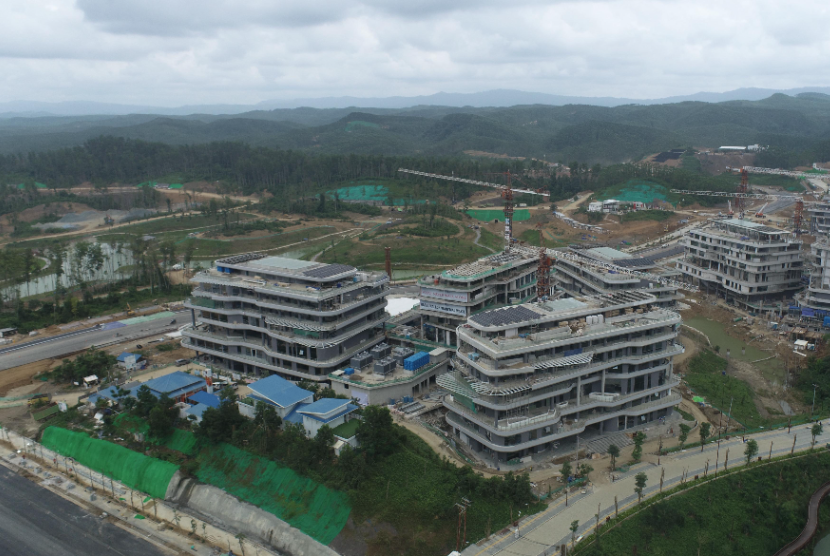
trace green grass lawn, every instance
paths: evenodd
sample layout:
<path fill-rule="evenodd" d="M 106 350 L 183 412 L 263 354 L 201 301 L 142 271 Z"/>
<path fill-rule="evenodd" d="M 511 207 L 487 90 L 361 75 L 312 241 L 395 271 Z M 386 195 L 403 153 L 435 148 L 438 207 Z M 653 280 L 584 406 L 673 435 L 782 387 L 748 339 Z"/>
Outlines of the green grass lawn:
<path fill-rule="evenodd" d="M 661 222 L 670 219 L 675 213 L 671 211 L 653 210 L 643 210 L 626 213 L 621 216 L 621 222 L 644 221 L 654 221 Z"/>
<path fill-rule="evenodd" d="M 243 237 L 224 239 L 207 239 L 197 238 L 193 240 L 196 247 L 193 258 L 202 259 L 211 258 L 230 254 L 270 250 L 317 238 L 337 232 L 334 227 L 324 226 L 305 228 L 280 234 L 249 238 Z"/>
<path fill-rule="evenodd" d="M 729 411 L 730 401 L 732 405 L 731 417 L 749 428 L 765 425 L 767 421 L 762 418 L 754 402 L 755 394 L 747 383 L 728 374 L 722 374 L 727 368 L 727 360 L 720 357 L 710 350 L 704 350 L 689 361 L 688 368 L 685 377 L 690 387 L 699 395 L 704 397 L 707 401 L 725 412 Z"/>
<path fill-rule="evenodd" d="M 629 556 L 636 553 L 640 556 L 696 556 L 771 555 L 799 534 L 807 519 L 807 504 L 813 492 L 830 479 L 830 453 L 821 452 L 805 457 L 759 465 L 746 471 L 729 475 L 652 505 L 600 536 L 600 541 L 576 550 L 575 554 L 587 556 Z M 816 541 L 821 538 L 830 522 L 830 514 L 824 506 L 819 514 L 820 526 Z M 813 554 L 809 548 L 799 554 Z M 743 461 L 735 461 L 734 465 L 744 465 Z"/>
<path fill-rule="evenodd" d="M 481 236 L 479 240 L 479 244 L 486 246 L 495 251 L 498 252 L 502 251 L 505 247 L 505 241 L 503 235 L 500 235 L 493 233 L 486 229 L 480 227 Z"/>
<path fill-rule="evenodd" d="M 362 268 L 369 267 L 382 270 L 385 259 L 384 247 L 388 246 L 392 248 L 391 256 L 393 265 L 400 264 L 423 267 L 434 265 L 449 266 L 471 261 L 492 253 L 488 250 L 472 243 L 473 231 L 465 228 L 464 236 L 449 238 L 421 238 L 405 236 L 399 237 L 382 236 L 374 239 L 361 241 L 354 239 L 343 241 L 325 252 L 318 260 L 328 263 L 342 263 Z"/>

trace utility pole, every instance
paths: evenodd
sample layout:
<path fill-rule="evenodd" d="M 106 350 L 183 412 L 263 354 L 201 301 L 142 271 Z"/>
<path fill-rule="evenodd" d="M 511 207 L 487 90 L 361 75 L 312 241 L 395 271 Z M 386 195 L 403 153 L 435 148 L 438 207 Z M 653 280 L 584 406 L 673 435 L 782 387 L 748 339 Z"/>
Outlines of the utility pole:
<path fill-rule="evenodd" d="M 771 440 L 770 446 L 768 460 L 769 461 L 771 460 L 771 456 L 773 443 Z"/>
<path fill-rule="evenodd" d="M 730 427 L 731 415 L 731 411 L 734 399 L 734 397 L 731 397 L 730 402 L 729 411 L 727 415 L 727 423 L 726 430 L 728 433 L 729 425 Z"/>
<path fill-rule="evenodd" d="M 716 462 L 715 467 L 715 474 L 717 474 L 719 461 L 719 457 L 720 439 L 717 442 Z"/>
<path fill-rule="evenodd" d="M 796 442 L 797 436 L 797 434 L 794 435 L 793 444 L 791 450 L 791 455 L 793 455 Z"/>

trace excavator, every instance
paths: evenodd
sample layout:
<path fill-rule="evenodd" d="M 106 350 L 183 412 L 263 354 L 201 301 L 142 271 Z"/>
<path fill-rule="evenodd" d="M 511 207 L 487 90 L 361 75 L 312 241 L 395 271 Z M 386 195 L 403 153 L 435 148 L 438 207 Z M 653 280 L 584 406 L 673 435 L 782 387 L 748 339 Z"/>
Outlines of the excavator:
<path fill-rule="evenodd" d="M 129 303 L 127 303 L 126 308 L 126 315 L 129 316 L 133 316 L 135 315 L 135 311 L 132 309 Z"/>

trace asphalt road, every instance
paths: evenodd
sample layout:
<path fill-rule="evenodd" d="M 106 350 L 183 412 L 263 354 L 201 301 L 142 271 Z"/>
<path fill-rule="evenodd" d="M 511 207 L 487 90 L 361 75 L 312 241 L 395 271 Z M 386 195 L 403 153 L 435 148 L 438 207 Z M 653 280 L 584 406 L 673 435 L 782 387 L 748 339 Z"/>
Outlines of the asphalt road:
<path fill-rule="evenodd" d="M 0 554 L 7 556 L 87 556 L 101 554 L 131 556 L 165 556 L 173 553 L 159 548 L 97 516 L 91 515 L 81 508 L 54 493 L 31 482 L 4 467 L 0 467 Z"/>
<path fill-rule="evenodd" d="M 173 325 L 169 324 L 171 319 L 163 318 L 110 330 L 97 330 L 81 333 L 72 333 L 52 338 L 45 338 L 41 341 L 23 346 L 12 346 L 0 352 L 0 371 L 21 365 L 30 363 L 49 358 L 57 358 L 87 348 L 92 345 L 101 345 L 109 342 L 143 338 L 149 336 L 170 332 L 176 330 L 180 326 L 189 322 L 189 311 L 176 313 L 177 324 Z"/>

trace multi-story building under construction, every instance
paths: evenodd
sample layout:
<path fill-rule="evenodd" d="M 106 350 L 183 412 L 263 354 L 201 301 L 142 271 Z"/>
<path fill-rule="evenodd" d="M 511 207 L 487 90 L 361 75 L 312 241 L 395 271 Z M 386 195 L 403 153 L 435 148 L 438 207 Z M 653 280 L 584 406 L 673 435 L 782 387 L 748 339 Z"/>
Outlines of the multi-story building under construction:
<path fill-rule="evenodd" d="M 443 401 L 454 436 L 485 459 L 505 461 L 575 444 L 578 437 L 583 442 L 670 416 L 681 397 L 674 390 L 680 383 L 673 373 L 673 357 L 684 351 L 676 341 L 681 318 L 677 313 L 657 307 L 657 298 L 642 290 L 523 304 L 477 313 L 458 329 L 458 348 L 453 371 L 440 376 L 437 383 L 449 393 Z"/>
<path fill-rule="evenodd" d="M 467 263 L 434 275 L 430 275 L 418 280 L 420 304 L 409 326 L 411 339 L 429 340 L 453 349 L 457 344 L 456 328 L 467 321 L 468 317 L 485 309 L 530 301 L 536 298 L 537 269 L 539 264 L 538 253 L 527 249 L 519 250 L 514 249 L 485 257 L 471 263 Z M 393 334 L 403 341 L 407 326 Z"/>
<path fill-rule="evenodd" d="M 676 267 L 688 280 L 697 285 L 705 292 L 716 294 L 749 311 L 762 311 L 766 301 L 790 298 L 802 288 L 803 258 L 802 241 L 789 232 L 751 221 L 728 219 L 710 221 L 708 225 L 690 230 L 682 239 L 685 249 L 684 259 L 678 261 Z"/>
<path fill-rule="evenodd" d="M 346 366 L 353 355 L 369 349 L 384 339 L 384 324 L 389 315 L 385 311 L 389 277 L 384 273 L 364 273 L 344 264 L 326 264 L 251 253 L 217 260 L 215 267 L 197 274 L 190 280 L 197 285 L 184 305 L 191 310 L 192 325 L 182 331 L 184 345 L 209 356 L 212 362 L 232 370 L 257 375 L 279 374 L 285 378 L 325 381 L 331 372 Z"/>

